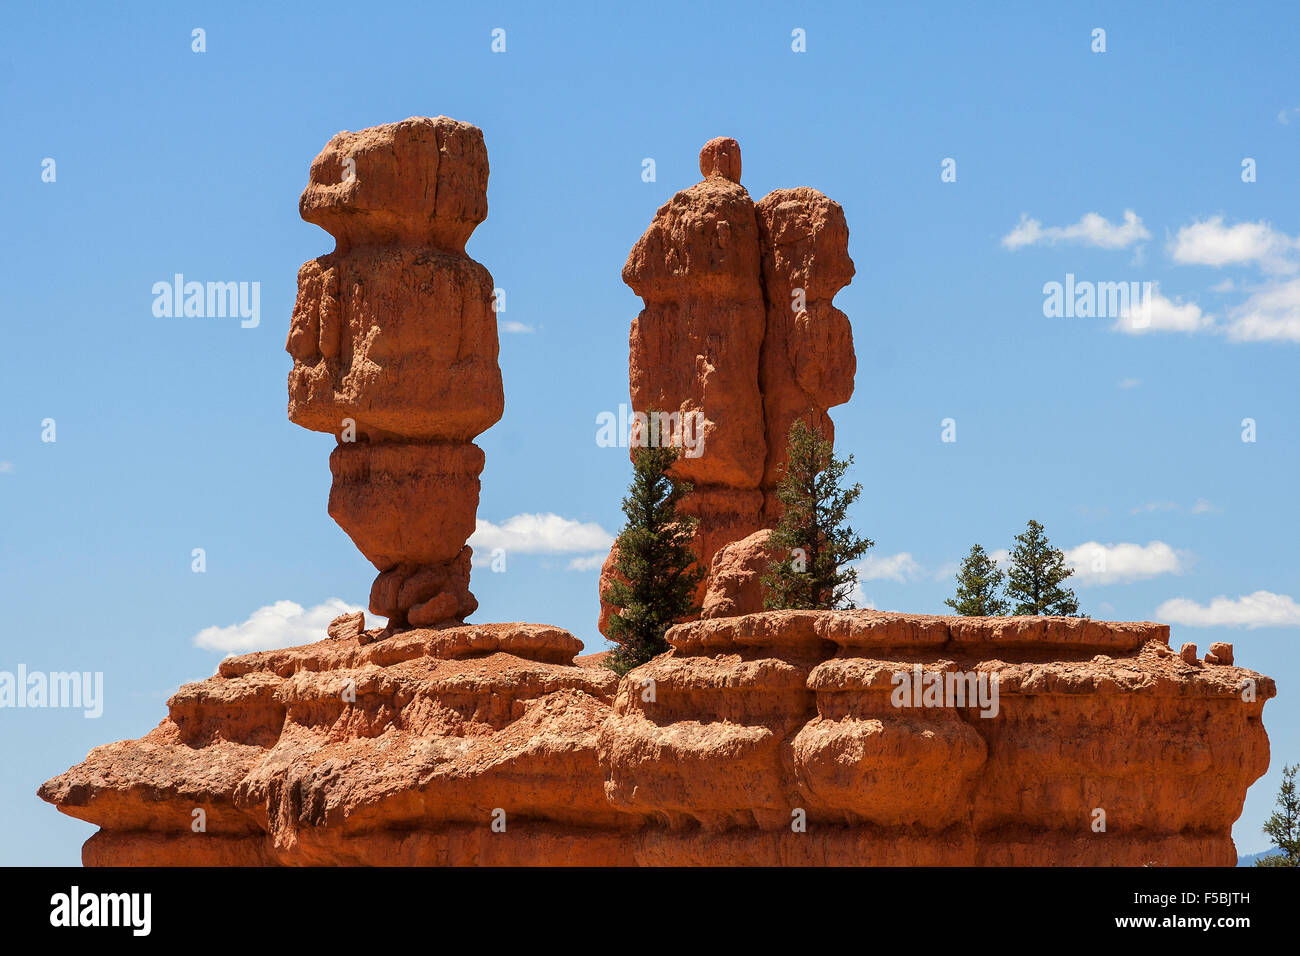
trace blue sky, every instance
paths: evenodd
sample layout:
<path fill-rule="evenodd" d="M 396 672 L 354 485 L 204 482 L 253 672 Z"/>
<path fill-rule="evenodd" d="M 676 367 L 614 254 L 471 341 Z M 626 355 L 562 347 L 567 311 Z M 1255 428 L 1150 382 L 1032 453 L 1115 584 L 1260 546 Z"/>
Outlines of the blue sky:
<path fill-rule="evenodd" d="M 211 675 L 226 645 L 308 633 L 341 602 L 364 604 L 374 571 L 326 513 L 330 439 L 287 422 L 284 342 L 300 263 L 333 249 L 331 238 L 296 215 L 309 162 L 336 131 L 442 113 L 481 127 L 490 153 L 489 216 L 467 246 L 508 294 L 501 339 L 506 415 L 478 441 L 487 454 L 479 513 L 487 538 L 507 546 L 507 572 L 475 571 L 478 619 L 560 624 L 598 650 L 595 558 L 620 524 L 619 501 L 630 473 L 626 450 L 597 447 L 595 417 L 627 401 L 627 333 L 641 303 L 619 279 L 625 257 L 661 202 L 698 179 L 698 147 L 719 134 L 742 143 L 745 185 L 756 200 L 775 187 L 813 185 L 844 205 L 857 277 L 835 300 L 853 323 L 859 367 L 854 400 L 834 411 L 838 444 L 865 488 L 852 519 L 877 544 L 863 574 L 863 597 L 878 609 L 943 612 L 954 564 L 973 542 L 1005 549 L 1031 516 L 1087 568 L 1075 590 L 1092 617 L 1173 623 L 1173 643 L 1233 641 L 1238 663 L 1277 677 L 1282 695 L 1264 708 L 1274 756 L 1235 830 L 1240 853 L 1259 851 L 1284 762 L 1297 762 L 1300 560 L 1296 555 L 1300 320 L 1300 87 L 1295 72 L 1296 8 L 1287 4 L 999 5 L 997 12 L 954 3 L 862 10 L 855 4 L 658 4 L 617 13 L 606 5 L 240 4 L 21 5 L 7 12 L 0 67 L 7 145 L 0 158 L 9 226 L 0 237 L 4 372 L 0 379 L 0 670 L 104 672 L 104 714 L 95 720 L 69 710 L 0 710 L 0 863 L 75 863 L 90 829 L 37 800 L 34 789 L 99 744 L 148 732 L 178 684 Z M 196 280 L 260 282 L 260 321 L 155 318 L 151 286 L 177 273 Z M 1046 318 L 1044 284 L 1076 281 L 1159 283 L 1146 309 L 1106 318 Z M 191 572 L 192 549 L 205 549 L 206 573 Z M 192 29 L 206 30 L 206 53 L 192 52 Z M 791 51 L 793 29 L 805 30 L 807 52 Z M 506 52 L 490 50 L 496 27 L 506 30 Z M 1106 30 L 1106 52 L 1092 52 L 1094 28 Z M 56 442 L 42 442 L 43 420 L 55 419 Z M 656 160 L 656 181 L 641 180 L 645 157 Z M 956 160 L 956 182 L 940 179 L 946 158 Z"/>

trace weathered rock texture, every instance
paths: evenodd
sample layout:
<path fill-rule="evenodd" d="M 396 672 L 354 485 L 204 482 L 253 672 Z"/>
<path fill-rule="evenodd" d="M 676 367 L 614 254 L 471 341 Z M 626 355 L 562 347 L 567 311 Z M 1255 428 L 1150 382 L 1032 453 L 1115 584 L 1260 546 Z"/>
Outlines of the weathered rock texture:
<path fill-rule="evenodd" d="M 771 529 L 762 529 L 744 538 L 724 546 L 714 555 L 708 574 L 707 587 L 700 614 L 700 618 L 734 617 L 764 610 L 764 595 L 762 577 L 771 559 L 770 544 Z"/>
<path fill-rule="evenodd" d="M 481 132 L 471 125 L 440 117 L 418 118 L 333 137 L 311 166 L 309 183 L 300 200 L 301 216 L 335 236 L 336 251 L 305 264 L 299 271 L 298 294 L 286 347 L 295 362 L 289 377 L 289 418 L 303 427 L 336 435 L 328 511 L 380 572 L 371 593 L 370 609 L 398 626 L 460 622 L 478 606 L 469 590 L 470 550 L 465 543 L 474 530 L 484 456 L 472 440 L 500 419 L 504 407 L 491 274 L 464 253 L 465 242 L 487 213 L 488 159 Z"/>
<path fill-rule="evenodd" d="M 856 363 L 850 320 L 831 303 L 836 293 L 851 282 L 855 269 L 848 253 L 848 228 L 841 206 L 814 189 L 803 188 L 775 190 L 756 205 L 762 249 L 762 277 L 767 310 L 767 321 L 759 371 L 766 431 L 766 454 L 763 478 L 765 524 L 772 527 L 781 514 L 774 492 L 782 477 L 790 428 L 797 419 L 803 419 L 831 441 L 835 431 L 827 409 L 848 402 L 853 392 Z"/>
<path fill-rule="evenodd" d="M 832 305 L 833 296 L 854 277 L 845 216 L 840 205 L 812 188 L 775 190 L 756 205 L 740 182 L 740 148 L 734 139 L 718 137 L 705 145 L 700 155 L 701 182 L 672 196 L 633 248 L 623 269 L 624 280 L 646 305 L 631 325 L 629 370 L 632 408 L 676 414 L 694 426 L 700 454 L 682 454 L 673 471 L 694 485 L 681 510 L 700 519 L 694 550 L 707 570 L 722 547 L 776 524 L 781 512 L 774 492 L 783 472 L 789 428 L 800 417 L 833 439 L 829 408 L 850 400 L 856 366 L 851 327 L 846 316 Z M 601 595 L 613 575 L 613 554 L 602 572 Z M 603 603 L 599 623 L 603 634 L 612 609 Z M 703 599 L 711 584 L 705 578 L 696 597 Z"/>
<path fill-rule="evenodd" d="M 311 645 L 226 659 L 216 676 L 175 693 L 166 719 L 143 739 L 102 746 L 39 792 L 62 811 L 102 827 L 84 846 L 86 864 L 588 864 L 1233 865 L 1236 856 L 1230 833 L 1249 786 L 1269 763 L 1261 708 L 1276 693 L 1272 679 L 1229 664 L 1187 663 L 1169 650 L 1167 626 L 1056 618 L 959 618 L 856 612 L 790 611 L 691 622 L 669 631 L 673 650 L 618 680 L 604 669 L 572 663 L 580 642 L 560 629 L 520 624 L 414 629 L 370 644 L 354 615 L 338 619 L 330 639 Z M 985 718 L 977 701 L 895 707 L 896 673 L 998 675 L 997 711 Z"/>

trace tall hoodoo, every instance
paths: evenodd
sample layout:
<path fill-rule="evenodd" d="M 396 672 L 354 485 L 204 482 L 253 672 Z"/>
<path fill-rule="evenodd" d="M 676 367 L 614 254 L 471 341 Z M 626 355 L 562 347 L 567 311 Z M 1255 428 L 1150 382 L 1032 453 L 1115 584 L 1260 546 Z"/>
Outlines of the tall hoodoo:
<path fill-rule="evenodd" d="M 694 547 L 705 568 L 725 546 L 775 524 L 781 513 L 774 493 L 784 468 L 789 427 L 800 417 L 833 438 L 828 409 L 850 399 L 856 366 L 850 322 L 831 300 L 854 277 L 845 216 L 839 204 L 808 187 L 775 190 L 756 205 L 740 182 L 741 156 L 737 140 L 720 136 L 704 144 L 699 159 L 703 181 L 679 192 L 657 211 L 651 225 L 632 249 L 622 278 L 646 303 L 631 326 L 629 374 L 633 410 L 675 413 L 694 425 L 696 446 L 681 456 L 673 471 L 695 486 L 682 509 L 700 519 Z M 613 573 L 613 554 L 603 568 L 600 588 L 603 595 Z M 602 604 L 601 627 L 603 632 L 611 609 Z M 711 583 L 707 579 L 700 587 L 701 599 Z"/>
<path fill-rule="evenodd" d="M 460 622 L 478 606 L 469 589 L 470 549 L 465 543 L 474 530 L 484 456 L 472 440 L 500 419 L 504 407 L 491 274 L 463 252 L 466 241 L 487 213 L 488 158 L 480 129 L 442 116 L 409 120 L 334 136 L 311 165 L 309 182 L 300 199 L 300 214 L 336 237 L 336 251 L 302 265 L 286 349 L 295 360 L 288 382 L 290 420 L 306 428 L 335 435 L 338 443 L 330 457 L 329 513 L 380 572 L 371 590 L 370 609 L 398 627 Z"/>

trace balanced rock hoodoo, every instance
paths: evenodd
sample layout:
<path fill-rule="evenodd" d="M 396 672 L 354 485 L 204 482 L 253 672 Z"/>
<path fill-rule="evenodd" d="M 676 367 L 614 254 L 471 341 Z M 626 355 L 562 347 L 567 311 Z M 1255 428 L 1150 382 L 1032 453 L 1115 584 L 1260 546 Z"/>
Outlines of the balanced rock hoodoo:
<path fill-rule="evenodd" d="M 484 456 L 472 440 L 499 420 L 504 407 L 491 274 L 464 253 L 465 242 L 487 214 L 488 157 L 480 129 L 440 116 L 418 118 L 334 137 L 311 165 L 310 180 L 300 200 L 301 216 L 335 236 L 336 251 L 305 264 L 299 271 L 298 294 L 286 347 L 295 362 L 289 377 L 289 418 L 303 427 L 336 435 L 328 511 L 380 572 L 371 590 L 370 609 L 396 626 L 459 623 L 478 607 L 469 589 L 471 551 L 466 542 L 474 530 Z"/>

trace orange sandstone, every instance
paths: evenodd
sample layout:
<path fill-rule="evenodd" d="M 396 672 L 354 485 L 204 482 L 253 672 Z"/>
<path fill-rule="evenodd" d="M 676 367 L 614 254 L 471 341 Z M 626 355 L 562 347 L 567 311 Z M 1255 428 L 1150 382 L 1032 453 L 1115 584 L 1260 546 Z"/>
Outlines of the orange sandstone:
<path fill-rule="evenodd" d="M 300 199 L 301 216 L 335 236 L 336 251 L 303 265 L 286 348 L 295 361 L 289 377 L 289 418 L 303 427 L 336 435 L 328 511 L 381 573 L 372 588 L 370 610 L 389 617 L 394 627 L 460 622 L 478 606 L 468 588 L 470 555 L 465 543 L 474 530 L 483 455 L 472 439 L 499 420 L 504 408 L 491 274 L 463 252 L 466 240 L 487 214 L 488 159 L 480 130 L 468 124 L 442 117 L 418 118 L 334 137 L 311 165 L 310 180 Z"/>
<path fill-rule="evenodd" d="M 829 408 L 850 400 L 856 368 L 851 325 L 831 300 L 854 276 L 845 217 L 841 206 L 810 187 L 776 190 L 755 204 L 740 182 L 741 152 L 736 140 L 724 137 L 707 142 L 699 154 L 703 181 L 679 192 L 657 211 L 650 226 L 631 251 L 623 271 L 624 280 L 646 303 L 631 327 L 629 373 L 632 408 L 677 414 L 694 428 L 698 447 L 680 456 L 673 473 L 694 485 L 681 510 L 700 519 L 694 545 L 700 564 L 708 570 L 721 548 L 775 524 L 781 514 L 775 491 L 784 469 L 789 429 L 800 418 L 833 439 Z M 612 553 L 600 575 L 601 596 L 614 576 Z M 613 609 L 602 599 L 599 627 L 604 634 Z M 696 596 L 702 602 L 711 586 L 706 578 Z"/>
<path fill-rule="evenodd" d="M 172 695 L 165 720 L 144 738 L 102 746 L 39 792 L 63 812 L 100 826 L 82 853 L 88 865 L 376 864 L 427 865 L 819 864 L 826 865 L 1233 865 L 1236 855 L 1230 832 L 1248 788 L 1268 767 L 1268 741 L 1260 715 L 1276 689 L 1271 679 L 1231 664 L 1188 663 L 1169 651 L 1167 626 L 1067 618 L 962 618 L 858 612 L 787 612 L 699 620 L 670 630 L 671 651 L 618 679 L 589 659 L 573 661 L 581 642 L 556 627 L 507 624 L 409 630 L 377 641 L 348 615 L 318 644 L 228 658 L 215 676 Z M 971 698 L 897 704 L 898 675 L 997 675 L 996 708 Z M 201 808 L 207 829 L 191 829 Z"/>

